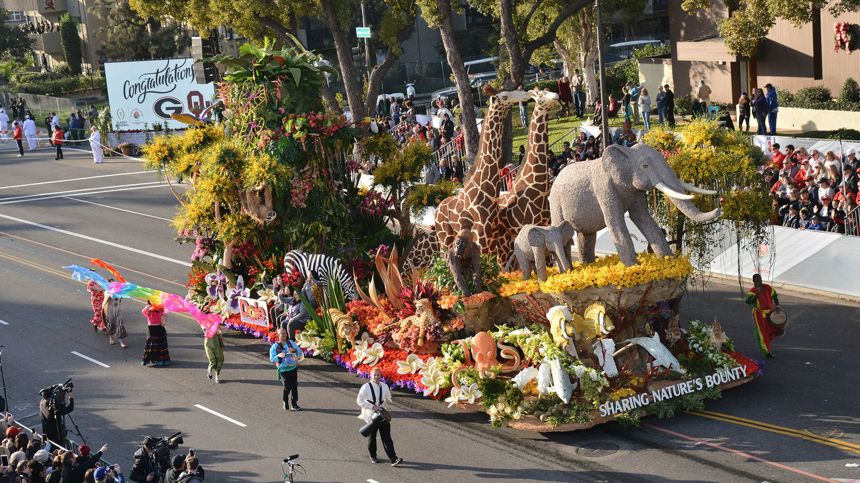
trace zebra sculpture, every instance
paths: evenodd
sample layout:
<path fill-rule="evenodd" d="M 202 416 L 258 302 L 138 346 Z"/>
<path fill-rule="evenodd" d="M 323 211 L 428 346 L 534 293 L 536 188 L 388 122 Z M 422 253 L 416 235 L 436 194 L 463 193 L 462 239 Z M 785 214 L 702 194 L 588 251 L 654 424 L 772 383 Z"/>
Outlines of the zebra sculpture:
<path fill-rule="evenodd" d="M 352 278 L 344 268 L 341 262 L 336 258 L 320 254 L 312 254 L 293 249 L 284 256 L 284 269 L 287 274 L 295 269 L 299 272 L 304 279 L 308 278 L 311 270 L 315 272 L 323 286 L 328 287 L 328 283 L 329 279 L 334 279 L 340 282 L 343 289 L 344 295 L 348 300 L 356 300 L 359 298 L 355 284 Z"/>

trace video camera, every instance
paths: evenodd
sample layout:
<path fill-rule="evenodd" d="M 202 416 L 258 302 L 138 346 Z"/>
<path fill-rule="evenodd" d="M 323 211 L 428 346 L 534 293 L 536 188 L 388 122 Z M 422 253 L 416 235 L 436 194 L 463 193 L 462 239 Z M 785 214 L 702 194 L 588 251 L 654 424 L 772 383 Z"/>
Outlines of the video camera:
<path fill-rule="evenodd" d="M 170 436 L 157 438 L 149 436 L 145 439 L 145 445 L 151 448 L 156 462 L 163 473 L 170 467 L 170 452 L 177 449 L 179 445 L 184 444 L 181 431 Z"/>
<path fill-rule="evenodd" d="M 61 384 L 55 384 L 42 389 L 39 392 L 42 398 L 56 403 L 60 400 L 63 392 L 67 393 L 72 391 L 74 386 L 71 377 Z"/>

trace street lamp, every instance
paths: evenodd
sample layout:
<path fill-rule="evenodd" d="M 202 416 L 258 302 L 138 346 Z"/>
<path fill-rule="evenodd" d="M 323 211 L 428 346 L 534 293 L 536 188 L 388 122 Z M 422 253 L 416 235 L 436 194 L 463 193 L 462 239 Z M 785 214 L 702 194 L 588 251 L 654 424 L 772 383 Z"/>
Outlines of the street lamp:
<path fill-rule="evenodd" d="M 601 0 L 595 0 L 596 31 L 598 46 L 599 79 L 600 87 L 599 91 L 601 110 L 601 125 L 602 149 L 605 149 L 607 145 L 607 136 L 609 135 L 608 122 L 608 112 L 605 69 L 604 58 L 604 40 L 602 16 Z"/>

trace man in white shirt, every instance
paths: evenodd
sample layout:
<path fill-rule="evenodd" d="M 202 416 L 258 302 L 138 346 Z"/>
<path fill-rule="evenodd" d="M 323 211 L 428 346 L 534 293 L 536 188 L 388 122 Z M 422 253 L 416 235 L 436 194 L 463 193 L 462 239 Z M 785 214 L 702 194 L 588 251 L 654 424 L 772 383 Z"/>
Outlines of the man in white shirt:
<path fill-rule="evenodd" d="M 381 371 L 378 367 L 371 370 L 371 380 L 362 386 L 357 398 L 357 404 L 362 408 L 359 417 L 367 423 L 372 421 L 374 413 L 381 408 L 385 409 L 386 405 L 391 398 L 391 394 L 388 385 L 381 381 Z M 368 449 L 372 463 L 378 463 L 376 435 L 380 433 L 384 450 L 391 461 L 391 466 L 398 466 L 403 460 L 396 455 L 392 438 L 390 434 L 391 426 L 389 421 L 383 420 L 368 436 Z"/>
<path fill-rule="evenodd" d="M 0 142 L 5 142 L 8 137 L 7 132 L 9 120 L 10 120 L 8 115 L 0 105 Z"/>
<path fill-rule="evenodd" d="M 36 136 L 36 125 L 34 120 L 28 115 L 27 115 L 23 123 L 23 133 L 27 140 L 28 146 L 29 151 L 35 150 L 38 146 Z"/>
<path fill-rule="evenodd" d="M 406 86 L 406 94 L 408 99 L 414 101 L 414 99 L 416 95 L 416 91 L 414 85 L 414 81 L 411 83 L 407 83 Z"/>
<path fill-rule="evenodd" d="M 51 127 L 56 126 L 60 124 L 58 116 L 54 113 L 52 112 Z"/>

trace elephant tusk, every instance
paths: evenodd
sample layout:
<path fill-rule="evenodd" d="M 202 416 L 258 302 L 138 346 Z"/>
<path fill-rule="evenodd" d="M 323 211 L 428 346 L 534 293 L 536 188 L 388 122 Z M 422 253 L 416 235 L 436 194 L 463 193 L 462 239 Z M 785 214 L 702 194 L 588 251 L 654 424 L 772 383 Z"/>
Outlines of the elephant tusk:
<path fill-rule="evenodd" d="M 691 195 L 680 193 L 672 189 L 663 183 L 661 182 L 655 185 L 655 188 L 672 198 L 683 200 L 690 200 L 694 197 Z"/>
<path fill-rule="evenodd" d="M 683 186 L 687 191 L 705 195 L 714 195 L 718 193 L 714 190 L 704 189 L 692 184 L 681 181 Z"/>

